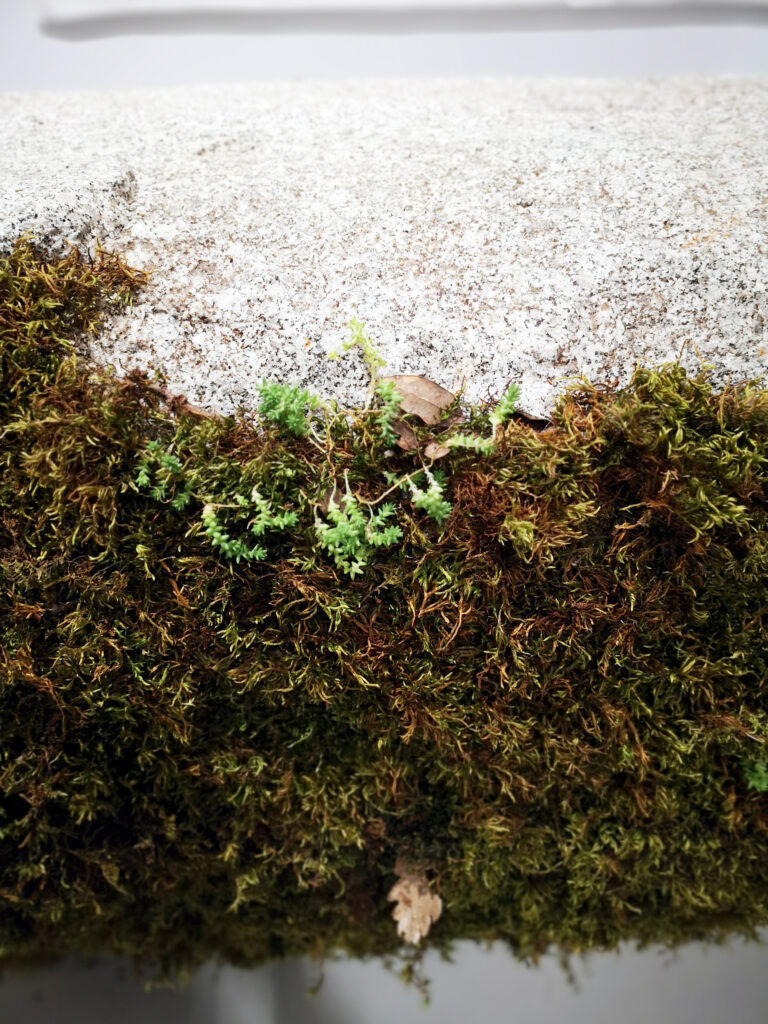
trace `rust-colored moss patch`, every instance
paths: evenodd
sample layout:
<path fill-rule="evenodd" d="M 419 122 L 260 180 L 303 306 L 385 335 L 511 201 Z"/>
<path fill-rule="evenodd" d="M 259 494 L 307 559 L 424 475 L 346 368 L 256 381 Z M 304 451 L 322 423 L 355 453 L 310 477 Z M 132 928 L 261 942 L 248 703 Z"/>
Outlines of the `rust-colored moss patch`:
<path fill-rule="evenodd" d="M 455 938 L 504 939 L 517 956 L 639 943 L 716 939 L 768 925 L 767 660 L 768 391 L 750 383 L 716 392 L 704 373 L 692 380 L 677 366 L 642 371 L 620 392 L 583 385 L 565 394 L 547 430 L 479 408 L 464 418 L 462 435 L 496 440 L 484 450 L 439 444 L 457 431 L 456 409 L 430 427 L 410 419 L 407 447 L 392 446 L 395 399 L 386 389 L 365 410 L 342 410 L 285 392 L 265 392 L 267 416 L 207 417 L 140 375 L 123 381 L 76 358 L 72 344 L 110 305 L 126 301 L 144 278 L 108 254 L 49 259 L 23 239 L 0 265 L 0 948 L 8 964 L 73 950 L 128 955 L 170 977 L 213 956 L 245 966 L 279 955 L 347 950 L 354 955 L 394 953 L 400 943 L 388 900 L 398 856 L 424 869 L 444 908 L 425 941 L 445 949 Z"/>

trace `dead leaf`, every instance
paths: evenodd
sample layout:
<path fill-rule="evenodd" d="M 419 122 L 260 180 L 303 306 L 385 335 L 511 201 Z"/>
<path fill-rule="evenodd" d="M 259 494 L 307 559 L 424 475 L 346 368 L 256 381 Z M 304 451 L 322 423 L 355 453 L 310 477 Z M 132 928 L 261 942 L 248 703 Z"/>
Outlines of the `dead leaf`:
<path fill-rule="evenodd" d="M 551 419 L 547 419 L 537 415 L 529 413 L 522 409 L 516 407 L 514 414 L 514 418 L 521 418 L 529 422 L 531 426 L 534 430 L 541 431 L 547 429 L 552 423 Z"/>
<path fill-rule="evenodd" d="M 406 451 L 414 451 L 418 450 L 418 441 L 415 433 L 409 425 L 402 420 L 397 420 L 392 423 L 392 428 L 397 436 L 397 446 Z"/>
<path fill-rule="evenodd" d="M 401 396 L 400 408 L 405 412 L 418 416 L 426 425 L 433 425 L 442 418 L 442 414 L 455 400 L 456 395 L 425 377 L 417 375 L 395 375 L 380 378 L 382 382 L 392 382 Z"/>
<path fill-rule="evenodd" d="M 432 441 L 427 444 L 424 451 L 426 457 L 434 460 L 443 457 L 449 453 L 450 449 L 448 446 Z"/>
<path fill-rule="evenodd" d="M 407 865 L 402 858 L 396 858 L 395 873 L 399 879 L 391 889 L 388 895 L 388 900 L 397 901 L 392 916 L 398 923 L 397 931 L 400 936 L 410 943 L 417 943 L 426 936 L 432 923 L 438 920 L 442 911 L 442 902 L 439 896 L 431 891 L 424 869 Z"/>

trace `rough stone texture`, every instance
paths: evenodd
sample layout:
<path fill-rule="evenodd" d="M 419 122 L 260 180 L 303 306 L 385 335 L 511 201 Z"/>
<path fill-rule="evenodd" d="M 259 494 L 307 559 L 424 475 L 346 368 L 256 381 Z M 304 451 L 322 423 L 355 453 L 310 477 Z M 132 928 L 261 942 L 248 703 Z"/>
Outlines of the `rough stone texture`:
<path fill-rule="evenodd" d="M 350 403 L 364 399 L 366 377 L 358 355 L 329 363 L 325 354 L 345 340 L 350 317 L 362 319 L 388 359 L 387 373 L 421 373 L 454 390 L 465 377 L 468 401 L 500 393 L 511 380 L 521 382 L 526 410 L 539 414 L 549 409 L 567 374 L 624 381 L 635 366 L 679 357 L 693 368 L 701 358 L 714 364 L 721 379 L 764 375 L 768 359 L 768 77 L 628 82 L 487 80 L 285 83 L 122 93 L 0 94 L 0 248 L 26 230 L 46 241 L 92 246 L 97 238 L 156 274 L 132 313 L 112 322 L 91 353 L 122 372 L 133 366 L 163 369 L 170 385 L 197 404 L 225 411 L 251 404 L 260 378 L 289 379 Z"/>

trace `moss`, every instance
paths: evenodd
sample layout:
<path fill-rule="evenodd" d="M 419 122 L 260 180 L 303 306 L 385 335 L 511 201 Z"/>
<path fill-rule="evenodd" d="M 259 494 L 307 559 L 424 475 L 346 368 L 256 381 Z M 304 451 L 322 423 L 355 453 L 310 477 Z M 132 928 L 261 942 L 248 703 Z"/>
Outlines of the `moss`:
<path fill-rule="evenodd" d="M 465 426 L 495 444 L 482 450 L 448 446 L 436 469 L 425 447 L 456 432 L 455 410 L 433 428 L 409 421 L 416 448 L 392 449 L 392 395 L 357 411 L 320 403 L 308 407 L 305 434 L 246 410 L 227 418 L 209 417 L 139 373 L 122 380 L 79 359 L 73 346 L 107 309 L 128 301 L 145 278 L 114 256 L 48 258 L 24 238 L 0 263 L 0 948 L 8 965 L 74 951 L 128 955 L 168 978 L 215 956 L 244 967 L 276 956 L 346 951 L 356 956 L 396 954 L 399 943 L 387 896 L 399 855 L 425 867 L 445 909 L 424 943 L 446 951 L 457 938 L 502 939 L 520 959 L 597 948 L 756 935 L 768 921 L 768 806 L 762 783 L 768 730 L 766 557 L 768 553 L 768 392 L 753 382 L 716 391 L 705 372 L 691 379 L 676 365 L 640 370 L 622 391 L 580 384 L 566 392 L 546 430 L 494 409 L 472 409 Z M 324 540 L 347 487 L 363 517 L 360 572 L 346 573 Z M 434 480 L 439 488 L 440 516 L 431 516 L 424 498 Z M 375 537 L 397 526 L 397 543 L 375 543 Z"/>

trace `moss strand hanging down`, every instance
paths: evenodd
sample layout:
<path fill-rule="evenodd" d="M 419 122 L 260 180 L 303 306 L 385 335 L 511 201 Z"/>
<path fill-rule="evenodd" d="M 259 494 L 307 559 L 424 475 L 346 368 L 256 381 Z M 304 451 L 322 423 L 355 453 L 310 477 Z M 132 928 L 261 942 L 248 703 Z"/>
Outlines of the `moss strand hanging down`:
<path fill-rule="evenodd" d="M 691 379 L 677 365 L 640 371 L 622 391 L 580 384 L 566 392 L 545 430 L 512 414 L 512 402 L 462 413 L 457 403 L 432 427 L 397 412 L 395 391 L 379 386 L 366 409 L 346 410 L 279 385 L 262 386 L 262 411 L 210 417 L 140 373 L 123 380 L 78 358 L 75 342 L 144 284 L 144 276 L 107 253 L 51 257 L 23 238 L 0 265 L 0 955 L 8 965 L 73 951 L 129 955 L 170 977 L 215 955 L 240 966 L 291 953 L 393 954 L 400 943 L 388 898 L 398 857 L 421 866 L 444 909 L 422 944 L 446 948 L 457 938 L 502 939 L 522 959 L 545 952 L 613 948 L 622 939 L 669 944 L 755 932 L 768 922 L 768 586 L 768 392 L 755 383 L 715 390 L 705 373 Z"/>

